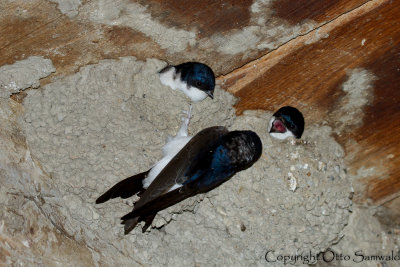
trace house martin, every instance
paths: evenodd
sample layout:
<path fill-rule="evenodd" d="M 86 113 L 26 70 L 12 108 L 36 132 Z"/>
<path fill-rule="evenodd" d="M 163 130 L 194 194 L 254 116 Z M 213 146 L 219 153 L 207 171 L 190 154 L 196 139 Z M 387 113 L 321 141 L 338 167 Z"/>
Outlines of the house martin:
<path fill-rule="evenodd" d="M 284 106 L 274 113 L 269 123 L 268 131 L 272 137 L 279 139 L 285 139 L 289 137 L 301 138 L 304 130 L 304 124 L 305 126 L 304 118 L 301 112 L 297 109 L 293 107 L 289 106 Z"/>
<path fill-rule="evenodd" d="M 188 62 L 173 66 L 168 66 L 159 71 L 159 77 L 162 84 L 170 87 L 175 90 L 175 89 L 179 89 L 184 93 L 194 102 L 198 102 L 204 100 L 208 96 L 213 99 L 213 95 L 215 86 L 215 77 L 214 73 L 211 68 L 204 64 L 196 62 Z"/>
<path fill-rule="evenodd" d="M 262 143 L 257 134 L 252 131 L 228 131 L 225 127 L 219 126 L 210 127 L 202 130 L 193 137 L 188 136 L 187 127 L 190 117 L 190 112 L 188 112 L 188 118 L 184 120 L 181 128 L 176 136 L 163 147 L 164 157 L 149 170 L 124 179 L 115 185 L 96 200 L 96 205 L 118 197 L 127 198 L 136 194 L 141 198 L 135 203 L 132 211 L 121 218 L 126 235 L 141 221 L 145 223 L 141 231 L 145 232 L 151 224 L 155 216 L 158 212 L 199 193 L 205 193 L 225 182 L 238 172 L 246 169 L 253 165 L 259 158 L 262 152 Z"/>

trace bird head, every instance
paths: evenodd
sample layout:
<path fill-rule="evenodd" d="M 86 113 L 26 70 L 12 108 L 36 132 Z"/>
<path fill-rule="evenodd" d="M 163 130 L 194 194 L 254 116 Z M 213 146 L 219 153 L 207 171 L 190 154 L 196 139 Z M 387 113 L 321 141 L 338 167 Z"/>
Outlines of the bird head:
<path fill-rule="evenodd" d="M 177 72 L 180 72 L 180 77 L 183 82 L 186 82 L 189 87 L 193 87 L 206 93 L 209 97 L 213 99 L 213 95 L 215 86 L 215 77 L 214 73 L 211 68 L 204 64 L 196 62 L 187 62 L 176 66 Z"/>
<path fill-rule="evenodd" d="M 292 136 L 296 138 L 300 138 L 304 130 L 304 118 L 301 112 L 297 109 L 290 106 L 286 106 L 281 108 L 276 112 L 273 115 L 270 121 L 269 130 L 270 135 L 275 138 L 280 139 L 285 139 L 288 137 Z"/>

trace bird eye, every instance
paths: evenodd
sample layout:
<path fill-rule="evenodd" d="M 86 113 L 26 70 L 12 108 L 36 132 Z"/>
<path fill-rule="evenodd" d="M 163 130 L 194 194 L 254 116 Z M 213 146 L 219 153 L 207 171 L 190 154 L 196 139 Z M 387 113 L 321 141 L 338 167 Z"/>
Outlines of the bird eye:
<path fill-rule="evenodd" d="M 282 116 L 282 117 L 284 120 L 287 127 L 292 130 L 296 128 L 296 126 L 293 122 L 289 116 L 285 115 Z"/>
<path fill-rule="evenodd" d="M 198 81 L 196 81 L 196 86 L 201 86 L 202 84 L 202 82 Z"/>

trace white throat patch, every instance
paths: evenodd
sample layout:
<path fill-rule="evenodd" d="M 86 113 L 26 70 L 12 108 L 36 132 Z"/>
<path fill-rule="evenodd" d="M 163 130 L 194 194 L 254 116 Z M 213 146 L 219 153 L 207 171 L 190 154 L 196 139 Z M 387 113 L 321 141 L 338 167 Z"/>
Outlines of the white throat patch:
<path fill-rule="evenodd" d="M 198 102 L 204 100 L 208 95 L 203 91 L 195 87 L 189 86 L 191 87 L 188 86 L 186 82 L 181 81 L 180 76 L 180 74 L 176 74 L 176 70 L 174 66 L 168 69 L 168 70 L 161 73 L 159 75 L 160 80 L 162 84 L 168 86 L 174 90 L 178 89 L 184 93 L 194 102 Z"/>
<path fill-rule="evenodd" d="M 295 137 L 293 133 L 290 130 L 286 129 L 288 130 L 284 133 L 280 133 L 272 132 L 274 133 L 269 133 L 271 137 L 278 139 L 283 140 L 289 137 Z M 268 132 L 270 132 L 272 125 L 276 118 L 274 117 L 276 116 L 272 116 L 271 120 L 269 122 L 268 128 Z"/>

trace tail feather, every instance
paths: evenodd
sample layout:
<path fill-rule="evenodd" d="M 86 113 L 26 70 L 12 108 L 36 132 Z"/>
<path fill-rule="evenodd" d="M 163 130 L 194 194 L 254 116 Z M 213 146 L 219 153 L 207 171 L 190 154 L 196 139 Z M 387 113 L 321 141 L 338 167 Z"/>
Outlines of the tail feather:
<path fill-rule="evenodd" d="M 136 217 L 131 219 L 125 220 L 120 224 L 124 224 L 124 234 L 126 235 L 136 227 L 136 226 L 139 222 L 139 217 Z"/>
<path fill-rule="evenodd" d="M 189 196 L 194 195 L 193 190 L 186 187 L 182 187 L 184 188 L 179 188 L 162 195 L 155 199 L 145 204 L 137 209 L 134 208 L 133 211 L 121 217 L 122 222 L 120 223 L 124 225 L 125 233 L 126 235 L 133 229 L 134 229 L 139 222 L 144 221 L 145 223 L 142 229 L 143 233 L 149 228 L 157 213 L 157 212 L 169 207 L 183 200 Z"/>
<path fill-rule="evenodd" d="M 138 217 L 131 218 L 124 220 L 120 223 L 124 225 L 124 234 L 126 235 L 136 227 L 139 222 L 144 221 L 145 223 L 145 224 L 142 229 L 142 233 L 146 232 L 146 231 L 151 225 L 156 215 L 156 213 L 154 214 L 152 214 L 146 217 L 136 216 Z"/>
<path fill-rule="evenodd" d="M 130 197 L 138 193 L 142 193 L 144 190 L 142 182 L 146 177 L 149 171 L 145 171 L 147 172 L 140 173 L 136 175 L 129 177 L 123 180 L 116 184 L 110 189 L 102 195 L 96 200 L 96 204 L 104 203 L 105 202 L 109 200 L 117 197 L 126 198 Z"/>
<path fill-rule="evenodd" d="M 149 216 L 145 218 L 145 224 L 142 229 L 142 233 L 146 232 L 146 231 L 151 225 L 156 215 L 156 213 L 154 214 Z"/>
<path fill-rule="evenodd" d="M 141 221 L 154 215 L 158 212 L 171 206 L 187 198 L 196 194 L 195 190 L 192 188 L 188 188 L 188 186 L 183 186 L 158 197 L 153 200 L 146 203 L 138 208 L 134 207 L 134 209 L 129 213 L 124 216 L 120 219 L 126 221 L 134 218 L 140 218 L 140 222 Z"/>

